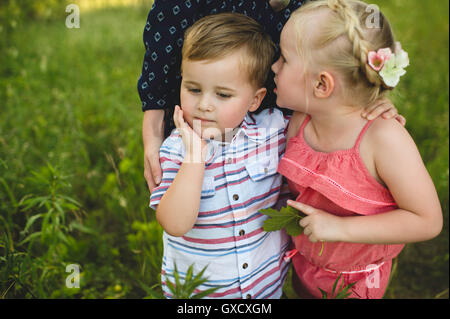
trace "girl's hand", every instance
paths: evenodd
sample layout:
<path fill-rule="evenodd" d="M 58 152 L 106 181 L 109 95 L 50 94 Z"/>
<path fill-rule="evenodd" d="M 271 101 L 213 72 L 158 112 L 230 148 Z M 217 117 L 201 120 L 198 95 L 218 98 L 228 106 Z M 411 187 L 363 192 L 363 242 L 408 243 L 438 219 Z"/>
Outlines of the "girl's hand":
<path fill-rule="evenodd" d="M 206 145 L 206 141 L 201 138 L 184 120 L 183 116 L 183 112 L 180 107 L 181 106 L 176 105 L 173 117 L 175 126 L 179 131 L 186 149 L 185 161 L 188 162 L 198 163 L 202 163 L 205 161 Z"/>
<path fill-rule="evenodd" d="M 342 218 L 333 215 L 326 212 L 296 201 L 288 200 L 286 204 L 308 215 L 300 220 L 300 225 L 304 228 L 303 232 L 311 242 L 332 242 L 341 241 L 342 235 Z"/>
<path fill-rule="evenodd" d="M 398 114 L 398 110 L 396 108 L 388 98 L 382 98 L 377 100 L 371 105 L 365 108 L 361 116 L 369 120 L 373 120 L 381 115 L 385 119 L 389 119 L 394 118 L 401 124 L 405 127 L 406 120 L 403 116 Z"/>

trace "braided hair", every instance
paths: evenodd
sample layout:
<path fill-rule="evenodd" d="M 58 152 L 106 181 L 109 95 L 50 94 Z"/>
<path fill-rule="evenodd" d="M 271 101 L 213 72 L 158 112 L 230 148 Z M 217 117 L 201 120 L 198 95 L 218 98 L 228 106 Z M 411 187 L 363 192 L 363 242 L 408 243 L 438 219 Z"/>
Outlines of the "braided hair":
<path fill-rule="evenodd" d="M 395 42 L 392 30 L 387 20 L 381 12 L 376 12 L 379 16 L 378 25 L 374 27 L 367 23 L 373 11 L 365 2 L 354 0 L 318 0 L 308 2 L 291 15 L 296 25 L 298 48 L 300 54 L 307 59 L 307 54 L 304 49 L 305 47 L 314 49 L 315 55 L 310 57 L 316 63 L 336 69 L 342 76 L 347 85 L 346 95 L 356 104 L 369 104 L 385 94 L 389 90 L 378 73 L 371 68 L 368 63 L 368 52 L 376 49 L 390 47 L 394 52 Z M 314 19 L 312 14 L 322 14 L 326 16 L 322 19 Z M 307 34 L 314 34 L 308 38 Z"/>

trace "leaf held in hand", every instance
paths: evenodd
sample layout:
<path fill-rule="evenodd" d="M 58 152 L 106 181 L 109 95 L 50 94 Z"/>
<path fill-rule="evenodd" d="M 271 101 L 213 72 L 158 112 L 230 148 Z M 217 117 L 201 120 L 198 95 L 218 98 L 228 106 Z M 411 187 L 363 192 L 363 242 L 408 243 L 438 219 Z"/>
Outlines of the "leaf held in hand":
<path fill-rule="evenodd" d="M 263 227 L 265 232 L 276 231 L 285 229 L 287 234 L 291 236 L 298 236 L 303 232 L 303 228 L 299 224 L 300 219 L 303 217 L 299 215 L 299 211 L 290 206 L 285 206 L 287 207 L 282 207 L 280 211 L 271 208 L 265 209 L 260 210 L 260 212 L 270 217 L 264 223 Z"/>

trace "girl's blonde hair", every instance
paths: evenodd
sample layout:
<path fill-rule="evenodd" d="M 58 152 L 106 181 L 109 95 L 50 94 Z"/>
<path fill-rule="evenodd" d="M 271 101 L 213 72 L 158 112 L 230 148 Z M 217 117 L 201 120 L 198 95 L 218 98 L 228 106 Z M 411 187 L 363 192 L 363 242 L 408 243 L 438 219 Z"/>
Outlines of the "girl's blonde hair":
<path fill-rule="evenodd" d="M 367 105 L 384 95 L 389 88 L 385 86 L 380 75 L 368 65 L 368 51 L 376 51 L 381 48 L 391 48 L 393 53 L 395 49 L 395 42 L 393 33 L 389 23 L 381 12 L 376 12 L 378 19 L 373 20 L 379 24 L 374 27 L 371 18 L 375 11 L 362 1 L 352 0 L 319 0 L 308 2 L 292 14 L 292 18 L 295 24 L 297 47 L 298 52 L 305 62 L 311 62 L 330 67 L 337 71 L 344 81 L 343 93 L 345 99 L 354 105 Z M 314 19 L 313 13 L 326 15 L 323 19 Z M 318 28 L 311 28 L 314 24 Z"/>

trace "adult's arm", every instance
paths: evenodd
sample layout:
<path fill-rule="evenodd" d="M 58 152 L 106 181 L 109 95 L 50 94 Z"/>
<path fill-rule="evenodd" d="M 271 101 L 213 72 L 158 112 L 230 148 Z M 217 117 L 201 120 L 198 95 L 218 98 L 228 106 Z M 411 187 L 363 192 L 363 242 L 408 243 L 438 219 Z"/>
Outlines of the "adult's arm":
<path fill-rule="evenodd" d="M 198 1 L 178 1 L 156 0 L 148 15 L 143 35 L 143 41 L 145 45 L 145 52 L 141 75 L 138 81 L 137 87 L 142 104 L 142 110 L 144 111 L 142 132 L 144 149 L 144 175 L 150 192 L 160 183 L 162 175 L 159 159 L 159 149 L 165 136 L 169 135 L 173 127 L 172 112 L 174 105 L 179 104 L 179 90 L 181 78 L 180 74 L 181 52 L 185 30 L 194 22 L 198 15 L 199 9 Z"/>

